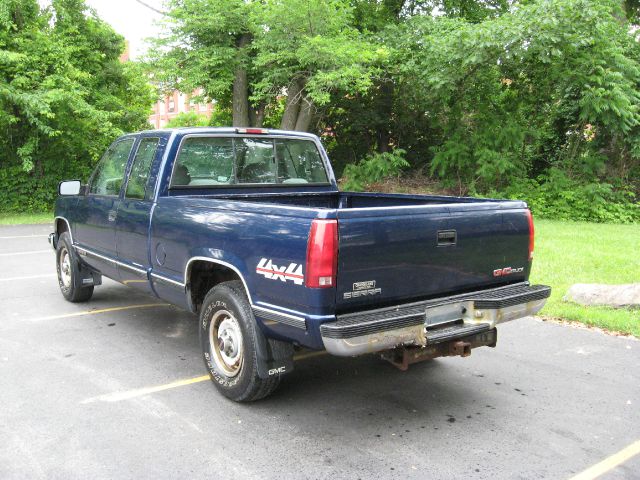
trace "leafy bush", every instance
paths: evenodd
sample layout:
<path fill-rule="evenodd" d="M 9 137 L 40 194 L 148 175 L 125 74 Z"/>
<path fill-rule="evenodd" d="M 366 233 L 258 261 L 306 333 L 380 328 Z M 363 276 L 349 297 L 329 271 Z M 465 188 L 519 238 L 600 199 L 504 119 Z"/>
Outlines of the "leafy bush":
<path fill-rule="evenodd" d="M 167 128 L 186 127 L 191 127 L 208 126 L 210 120 L 207 115 L 199 114 L 193 111 L 183 112 L 179 113 L 176 117 L 172 118 L 167 124 Z"/>
<path fill-rule="evenodd" d="M 23 213 L 29 213 L 51 211 L 56 198 L 58 179 L 52 176 L 43 177 L 33 176 L 27 176 L 21 167 L 15 166 L 0 169 L 0 185 L 8 190 L 0 197 L 0 212 Z"/>
<path fill-rule="evenodd" d="M 344 170 L 342 180 L 342 186 L 345 190 L 358 191 L 364 190 L 367 184 L 377 182 L 389 177 L 395 176 L 399 176 L 402 170 L 410 165 L 405 159 L 406 152 L 401 149 L 396 149 L 391 152 L 379 153 L 370 154 L 358 163 L 347 165 Z"/>
<path fill-rule="evenodd" d="M 49 6 L 41 7 L 37 0 L 13 0 L 0 2 L 0 136 L 0 211 L 25 212 L 51 211 L 57 192 L 57 185 L 60 180 L 72 178 L 85 179 L 108 145 L 124 132 L 148 128 L 148 117 L 155 94 L 139 64 L 132 62 L 120 62 L 119 58 L 124 48 L 124 39 L 92 12 L 82 0 L 48 2 Z"/>
<path fill-rule="evenodd" d="M 526 200 L 534 214 L 543 218 L 566 220 L 580 220 L 604 223 L 627 223 L 640 222 L 640 205 L 636 201 L 635 194 L 622 186 L 598 182 L 583 183 L 571 178 L 565 172 L 553 167 L 548 173 L 537 178 L 517 181 L 501 192 L 494 191 L 489 194 L 495 196 Z"/>

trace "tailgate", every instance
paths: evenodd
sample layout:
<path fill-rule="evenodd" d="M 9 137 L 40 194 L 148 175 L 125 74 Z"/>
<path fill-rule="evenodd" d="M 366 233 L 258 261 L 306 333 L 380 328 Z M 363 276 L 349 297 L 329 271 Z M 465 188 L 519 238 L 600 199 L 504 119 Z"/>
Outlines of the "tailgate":
<path fill-rule="evenodd" d="M 478 202 L 451 206 L 439 205 L 346 209 L 338 211 L 339 245 L 337 280 L 337 306 L 342 311 L 363 306 L 390 305 L 398 302 L 464 292 L 472 289 L 487 288 L 525 280 L 529 273 L 529 222 L 525 204 L 521 202 L 507 202 L 485 203 Z"/>

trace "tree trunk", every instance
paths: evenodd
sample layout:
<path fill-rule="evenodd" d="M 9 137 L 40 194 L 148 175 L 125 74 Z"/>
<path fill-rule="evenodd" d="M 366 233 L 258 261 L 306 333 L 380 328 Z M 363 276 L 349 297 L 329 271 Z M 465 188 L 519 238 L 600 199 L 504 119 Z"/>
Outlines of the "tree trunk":
<path fill-rule="evenodd" d="M 265 115 L 265 108 L 266 106 L 264 102 L 262 102 L 255 108 L 250 108 L 249 115 L 250 123 L 252 127 L 262 127 Z"/>
<path fill-rule="evenodd" d="M 248 80 L 246 67 L 241 60 L 234 73 L 232 106 L 233 122 L 233 127 L 246 127 L 250 126 L 249 115 L 248 86 Z M 244 53 L 242 51 L 245 46 L 250 43 L 251 39 L 250 34 L 243 34 L 238 41 L 239 52 L 237 57 L 242 57 Z"/>
<path fill-rule="evenodd" d="M 249 126 L 249 114 L 248 91 L 248 82 L 246 69 L 243 67 L 237 67 L 233 84 L 233 127 L 245 127 Z"/>
<path fill-rule="evenodd" d="M 301 99 L 299 111 L 295 126 L 295 130 L 304 132 L 308 131 L 313 117 L 314 111 L 314 106 L 311 100 L 304 94 Z"/>
<path fill-rule="evenodd" d="M 302 97 L 302 91 L 304 87 L 304 83 L 302 79 L 297 79 L 291 83 L 288 89 L 286 102 L 281 124 L 281 130 L 293 130 L 295 129 L 300 107 L 300 101 Z"/>
<path fill-rule="evenodd" d="M 382 113 L 382 117 L 384 120 L 378 122 L 376 126 L 377 150 L 380 153 L 384 153 L 390 151 L 391 136 L 390 133 L 390 123 L 392 118 L 393 110 L 394 86 L 390 81 L 383 80 L 379 89 L 379 101 L 377 106 L 377 110 Z"/>
<path fill-rule="evenodd" d="M 383 126 L 378 128 L 377 136 L 378 150 L 379 153 L 384 153 L 389 152 L 390 146 L 389 147 L 390 140 L 390 136 L 388 130 Z"/>

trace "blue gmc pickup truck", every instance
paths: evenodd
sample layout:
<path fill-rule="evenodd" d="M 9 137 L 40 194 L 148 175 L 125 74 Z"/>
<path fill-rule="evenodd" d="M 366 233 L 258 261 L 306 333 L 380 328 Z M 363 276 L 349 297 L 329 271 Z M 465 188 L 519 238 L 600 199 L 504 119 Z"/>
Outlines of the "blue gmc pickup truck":
<path fill-rule="evenodd" d="M 202 357 L 213 382 L 222 394 L 236 401 L 258 400 L 274 392 L 282 375 L 292 370 L 294 352 L 301 348 L 324 350 L 333 355 L 352 356 L 376 352 L 403 370 L 413 362 L 443 356 L 469 356 L 472 348 L 497 345 L 497 324 L 539 312 L 550 293 L 550 287 L 527 282 L 533 257 L 534 231 L 531 213 L 524 202 L 457 197 L 340 192 L 326 154 L 318 138 L 310 134 L 251 128 L 191 128 L 149 131 L 122 136 L 109 147 L 85 186 L 78 180 L 61 182 L 55 209 L 55 229 L 49 240 L 55 249 L 59 286 L 65 298 L 72 302 L 88 301 L 103 275 L 198 314 Z"/>

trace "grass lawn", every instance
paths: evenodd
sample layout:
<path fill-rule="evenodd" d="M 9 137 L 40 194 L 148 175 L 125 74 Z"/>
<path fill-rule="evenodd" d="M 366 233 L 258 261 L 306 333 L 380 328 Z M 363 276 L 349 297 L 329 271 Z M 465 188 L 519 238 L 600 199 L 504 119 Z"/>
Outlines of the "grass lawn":
<path fill-rule="evenodd" d="M 48 224 L 53 223 L 53 213 L 22 214 L 4 213 L 0 213 L 0 225 L 7 225 L 30 224 Z"/>
<path fill-rule="evenodd" d="M 594 283 L 617 284 L 640 282 L 640 225 L 621 225 L 543 220 L 535 220 L 536 236 L 535 249 L 531 282 L 551 285 L 553 294 L 539 315 L 576 321 L 610 330 L 628 333 L 640 337 L 640 309 L 631 310 L 600 307 L 587 307 L 562 301 L 562 298 L 573 283 Z"/>

